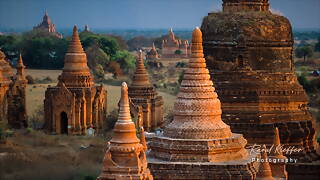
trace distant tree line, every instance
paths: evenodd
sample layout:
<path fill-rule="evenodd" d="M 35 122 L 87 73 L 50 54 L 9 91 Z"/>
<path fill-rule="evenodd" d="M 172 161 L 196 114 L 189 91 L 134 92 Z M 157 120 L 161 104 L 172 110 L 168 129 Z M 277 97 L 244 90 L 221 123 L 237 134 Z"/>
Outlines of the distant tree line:
<path fill-rule="evenodd" d="M 62 69 L 64 62 L 64 57 L 68 47 L 68 43 L 72 37 L 68 37 L 60 39 L 51 33 L 39 30 L 32 30 L 34 31 L 27 32 L 20 35 L 17 34 L 13 35 L 0 35 L 0 48 L 5 53 L 8 60 L 14 65 L 21 52 L 23 57 L 24 63 L 28 68 L 45 69 Z M 135 67 L 135 57 L 128 52 L 126 42 L 121 37 L 117 36 L 95 34 L 90 32 L 82 32 L 80 35 L 80 39 L 88 57 L 88 65 L 97 76 L 102 77 L 104 76 L 105 71 L 113 73 L 116 76 L 127 73 Z"/>

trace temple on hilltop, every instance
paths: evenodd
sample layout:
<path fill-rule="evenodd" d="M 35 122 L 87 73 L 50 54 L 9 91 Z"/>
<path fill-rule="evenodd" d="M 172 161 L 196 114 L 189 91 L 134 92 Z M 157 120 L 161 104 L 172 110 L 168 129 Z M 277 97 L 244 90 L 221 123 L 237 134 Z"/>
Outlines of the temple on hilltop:
<path fill-rule="evenodd" d="M 164 104 L 162 96 L 158 95 L 155 89 L 149 80 L 148 73 L 145 67 L 143 58 L 142 51 L 139 51 L 138 56 L 136 60 L 136 69 L 132 81 L 131 85 L 129 87 L 129 95 L 130 99 L 135 106 L 140 106 L 142 113 L 142 122 L 138 122 L 137 124 L 139 127 L 142 126 L 144 127 L 146 131 L 153 131 L 157 128 L 161 127 L 163 124 L 163 104 Z"/>
<path fill-rule="evenodd" d="M 76 26 L 74 26 L 73 31 L 72 39 L 69 45 L 64 61 L 64 65 L 62 73 L 58 78 L 58 84 L 53 87 L 48 87 L 45 93 L 44 107 L 45 115 L 45 128 L 50 132 L 60 134 L 81 135 L 85 134 L 87 128 L 92 127 L 98 131 L 101 130 L 103 123 L 106 119 L 107 101 L 106 91 L 103 86 L 95 86 L 93 78 L 87 65 L 87 58 L 81 44 Z"/>
<path fill-rule="evenodd" d="M 0 50 L 0 121 L 6 121 L 5 123 L 11 128 L 15 128 L 17 129 L 27 127 L 26 101 L 26 90 L 27 82 L 24 71 L 25 66 L 23 64 L 22 56 L 20 55 L 19 59 L 16 67 L 17 71 L 15 75 L 12 68 L 5 58 L 5 54 Z"/>
<path fill-rule="evenodd" d="M 298 163 L 287 165 L 288 179 L 315 179 L 320 176 L 320 171 L 315 170 L 320 168 L 319 157 L 315 148 L 315 134 L 314 121 L 307 109 L 308 99 L 306 93 L 298 82 L 294 69 L 293 58 L 293 36 L 291 24 L 287 18 L 269 12 L 269 0 L 223 0 L 223 12 L 210 13 L 203 20 L 202 25 L 204 52 L 210 72 L 222 104 L 222 118 L 231 128 L 233 132 L 244 134 L 249 144 L 266 144 L 269 148 L 273 142 L 271 137 L 275 135 L 273 128 L 278 126 L 281 142 L 286 147 L 293 147 L 301 151 L 290 154 L 284 154 L 289 158 L 298 158 Z"/>
<path fill-rule="evenodd" d="M 191 52 L 190 51 L 190 47 L 188 41 L 189 40 L 180 40 L 176 39 L 173 31 L 172 28 L 169 31 L 168 38 L 167 38 L 162 41 L 161 58 L 186 58 L 190 57 Z"/>
<path fill-rule="evenodd" d="M 128 91 L 127 83 L 122 83 L 121 92 L 120 106 L 118 119 L 114 126 L 112 139 L 108 142 L 106 151 L 104 156 L 103 163 L 102 171 L 100 175 L 96 180 L 109 180 L 113 179 L 130 180 L 152 180 L 153 178 L 147 166 L 146 151 L 147 150 L 145 138 L 143 132 L 143 126 L 141 129 L 141 134 L 140 141 L 137 137 L 135 124 L 131 119 L 129 104 Z"/>
<path fill-rule="evenodd" d="M 44 17 L 43 15 L 43 19 L 42 22 L 33 28 L 35 30 L 41 30 L 51 33 L 53 33 L 56 37 L 61 38 L 62 38 L 62 35 L 60 33 L 56 32 L 55 24 L 53 24 L 46 10 Z"/>
<path fill-rule="evenodd" d="M 149 143 L 150 151 L 148 155 L 148 166 L 155 179 L 171 180 L 176 179 L 216 179 L 223 180 L 236 179 L 251 180 L 255 178 L 259 167 L 259 163 L 250 161 L 254 158 L 258 157 L 258 153 L 254 152 L 250 153 L 245 148 L 247 142 L 241 134 L 232 133 L 230 127 L 221 120 L 221 113 L 220 102 L 210 79 L 209 71 L 206 67 L 206 61 L 203 57 L 202 38 L 202 33 L 198 27 L 192 32 L 192 55 L 188 67 L 185 72 L 177 98 L 174 105 L 174 117 L 172 122 L 165 126 L 163 133 L 159 133 L 152 137 Z"/>
<path fill-rule="evenodd" d="M 146 60 L 155 60 L 159 59 L 159 55 L 156 48 L 154 43 L 153 42 L 152 49 L 151 47 L 150 51 L 147 52 L 146 56 Z"/>

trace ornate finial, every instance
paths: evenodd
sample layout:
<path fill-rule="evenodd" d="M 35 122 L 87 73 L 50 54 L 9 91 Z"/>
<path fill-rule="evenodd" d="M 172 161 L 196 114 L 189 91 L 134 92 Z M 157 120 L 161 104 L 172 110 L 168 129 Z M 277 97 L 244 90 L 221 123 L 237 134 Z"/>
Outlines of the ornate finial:
<path fill-rule="evenodd" d="M 18 59 L 18 64 L 22 64 L 23 66 L 23 62 L 21 53 L 20 52 L 19 61 Z"/>
<path fill-rule="evenodd" d="M 77 27 L 75 24 L 73 28 L 73 33 L 77 33 L 78 32 Z"/>
<path fill-rule="evenodd" d="M 147 145 L 145 137 L 143 125 L 140 129 L 140 142 L 143 146 L 144 147 L 144 151 L 148 150 L 147 149 Z"/>
<path fill-rule="evenodd" d="M 201 30 L 197 27 L 196 27 L 193 32 L 192 35 L 192 45 L 191 47 L 192 57 L 199 58 L 200 58 L 204 57 L 203 53 L 202 40 L 202 34 Z"/>
<path fill-rule="evenodd" d="M 152 49 L 154 49 L 155 51 L 155 48 L 156 50 L 155 45 L 153 41 Z"/>
<path fill-rule="evenodd" d="M 280 142 L 279 131 L 277 127 L 274 129 L 274 137 L 273 144 L 276 150 L 277 148 L 278 150 L 277 146 L 278 148 L 281 144 Z M 274 150 L 273 154 L 276 158 L 280 159 L 280 158 L 282 159 L 286 157 L 284 155 L 283 157 L 282 151 Z"/>
<path fill-rule="evenodd" d="M 260 163 L 259 170 L 257 174 L 257 175 L 256 179 L 259 180 L 274 180 L 273 176 L 272 178 L 272 173 L 269 163 L 267 154 L 267 150 L 265 145 L 263 145 L 263 150 L 261 150 L 261 159 L 264 161 Z"/>
<path fill-rule="evenodd" d="M 126 83 L 127 82 L 123 82 L 121 87 L 121 91 L 120 108 L 118 120 L 121 121 L 121 120 L 132 121 L 131 118 L 129 106 L 128 89 L 128 87 Z"/>

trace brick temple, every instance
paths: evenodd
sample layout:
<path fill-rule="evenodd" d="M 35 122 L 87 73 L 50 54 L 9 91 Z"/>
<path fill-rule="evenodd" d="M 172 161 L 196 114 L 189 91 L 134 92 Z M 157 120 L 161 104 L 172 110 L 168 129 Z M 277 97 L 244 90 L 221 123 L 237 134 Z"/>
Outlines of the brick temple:
<path fill-rule="evenodd" d="M 56 31 L 55 23 L 54 25 L 51 20 L 51 19 L 48 14 L 46 10 L 44 17 L 43 15 L 43 17 L 42 22 L 33 28 L 35 30 L 40 30 L 45 31 L 51 33 L 57 37 L 60 38 L 62 38 L 62 35 Z"/>
<path fill-rule="evenodd" d="M 48 87 L 45 93 L 44 107 L 45 115 L 45 128 L 50 132 L 58 134 L 81 135 L 86 134 L 86 130 L 91 127 L 99 131 L 101 129 L 106 118 L 106 109 L 107 107 L 106 92 L 103 86 L 96 86 L 94 82 L 88 66 L 87 65 L 87 58 L 81 44 L 76 26 L 74 26 L 72 38 L 65 56 L 64 65 L 62 73 L 58 78 L 58 85 L 53 87 Z"/>
<path fill-rule="evenodd" d="M 16 74 L 14 74 L 13 70 L 6 58 L 5 54 L 0 50 L 0 121 L 4 121 L 4 123 L 8 125 L 8 127 L 17 129 L 27 127 L 26 99 L 26 91 L 27 81 L 25 77 L 24 68 L 23 62 L 21 54 L 17 62 L 16 68 L 17 70 Z"/>
<path fill-rule="evenodd" d="M 314 179 L 320 176 L 320 172 L 315 170 L 320 168 L 319 156 L 315 151 L 315 134 L 314 121 L 307 109 L 308 98 L 304 90 L 297 80 L 294 69 L 293 58 L 293 37 L 291 24 L 288 19 L 270 12 L 268 0 L 223 0 L 223 12 L 210 13 L 203 20 L 202 24 L 204 52 L 210 72 L 222 104 L 222 115 L 223 121 L 230 125 L 233 132 L 244 134 L 249 144 L 265 144 L 270 147 L 273 141 L 271 137 L 275 136 L 274 127 L 279 127 L 281 143 L 287 147 L 292 146 L 302 150 L 286 156 L 299 159 L 300 164 L 292 164 L 287 166 L 289 179 L 296 179 L 303 178 Z"/>
<path fill-rule="evenodd" d="M 136 69 L 132 81 L 131 85 L 129 87 L 129 96 L 133 104 L 142 108 L 142 122 L 139 122 L 138 127 L 143 126 L 146 131 L 153 131 L 157 128 L 161 127 L 164 121 L 163 112 L 163 98 L 157 94 L 156 90 L 150 82 L 149 80 L 148 73 L 145 67 L 143 58 L 142 51 L 139 51 L 138 56 L 136 60 Z"/>
<path fill-rule="evenodd" d="M 175 35 L 172 29 L 172 27 L 169 31 L 168 36 L 168 38 L 164 39 L 161 46 L 161 58 L 183 58 L 190 57 L 190 48 L 189 44 L 187 40 L 179 40 L 175 38 Z"/>

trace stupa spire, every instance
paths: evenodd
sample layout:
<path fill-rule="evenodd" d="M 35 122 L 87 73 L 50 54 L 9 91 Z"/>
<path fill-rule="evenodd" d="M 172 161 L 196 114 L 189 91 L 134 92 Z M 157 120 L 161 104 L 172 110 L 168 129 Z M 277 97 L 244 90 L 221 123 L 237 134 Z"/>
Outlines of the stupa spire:
<path fill-rule="evenodd" d="M 77 28 L 77 26 L 73 26 L 73 31 L 72 38 L 69 44 L 67 52 L 65 56 L 63 72 L 59 79 L 63 81 L 67 87 L 90 87 L 94 85 L 93 81 L 93 77 L 91 76 L 89 68 L 87 65 L 87 58 L 81 44 Z"/>
<path fill-rule="evenodd" d="M 16 73 L 19 79 L 25 79 L 24 69 L 25 67 L 23 63 L 21 52 L 19 58 L 19 59 L 16 66 L 17 70 L 17 73 Z"/>
<path fill-rule="evenodd" d="M 193 139 L 212 139 L 229 138 L 232 134 L 229 126 L 224 123 L 221 119 L 221 105 L 214 88 L 203 56 L 202 41 L 202 34 L 199 28 L 195 28 L 192 34 L 192 57 L 189 62 L 189 68 L 185 71 L 178 96 L 174 106 L 174 120 L 168 125 L 164 131 L 164 134 L 172 138 Z"/>
<path fill-rule="evenodd" d="M 277 127 L 274 130 L 274 138 L 273 143 L 275 149 L 277 149 L 273 151 L 273 156 L 278 159 L 283 159 L 287 157 L 283 156 L 283 154 L 281 150 L 276 150 L 280 148 L 278 148 L 281 144 L 280 142 L 279 131 Z"/>
<path fill-rule="evenodd" d="M 114 132 L 114 136 L 112 137 L 111 142 L 118 143 L 138 143 L 140 142 L 136 135 L 136 130 L 135 125 L 131 118 L 129 105 L 128 90 L 127 84 L 124 82 L 122 83 L 121 92 L 120 107 L 118 119 L 115 125 L 113 132 Z"/>
<path fill-rule="evenodd" d="M 136 60 L 136 70 L 134 74 L 132 84 L 131 86 L 151 86 L 148 76 L 148 74 L 144 65 L 144 61 L 142 52 L 141 49 L 138 53 L 138 56 Z"/>
<path fill-rule="evenodd" d="M 261 151 L 261 158 L 262 162 L 260 164 L 256 179 L 257 180 L 274 180 L 273 176 L 272 178 L 272 173 L 271 168 L 268 161 L 267 150 L 265 145 L 263 145 L 263 149 Z"/>
<path fill-rule="evenodd" d="M 129 105 L 128 93 L 128 89 L 127 84 L 123 81 L 121 89 L 121 94 L 119 116 L 114 128 L 112 133 L 114 133 L 110 142 L 108 142 L 108 149 L 105 154 L 103 162 L 103 167 L 100 176 L 96 179 L 100 180 L 119 179 L 132 179 L 151 180 L 153 179 L 147 166 L 147 161 L 145 153 L 145 146 L 141 144 L 139 140 L 136 135 L 136 130 L 134 122 L 131 119 Z"/>
<path fill-rule="evenodd" d="M 78 32 L 78 31 L 76 24 L 73 28 L 73 29 L 72 39 L 69 45 L 68 50 L 67 52 L 72 53 L 82 53 L 84 52 L 81 44 Z"/>

